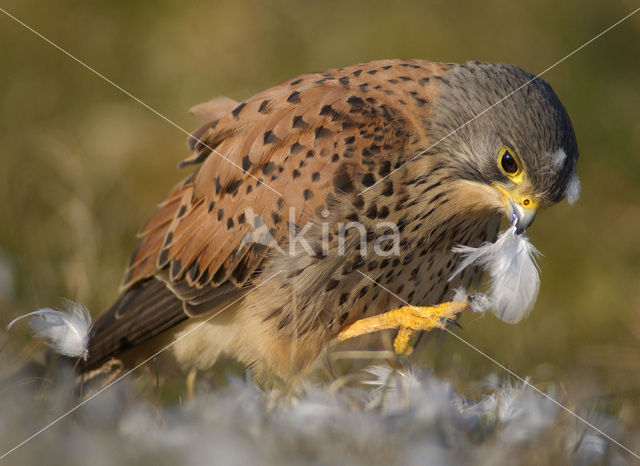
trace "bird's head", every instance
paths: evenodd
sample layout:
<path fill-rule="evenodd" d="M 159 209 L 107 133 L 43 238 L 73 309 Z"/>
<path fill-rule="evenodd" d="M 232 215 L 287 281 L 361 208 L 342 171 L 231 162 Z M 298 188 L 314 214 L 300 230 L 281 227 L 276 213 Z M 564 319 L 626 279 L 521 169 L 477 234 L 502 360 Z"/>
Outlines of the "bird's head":
<path fill-rule="evenodd" d="M 443 139 L 433 150 L 446 156 L 446 163 L 457 181 L 465 184 L 468 192 L 489 209 L 504 212 L 520 234 L 528 228 L 539 209 L 556 203 L 566 197 L 571 204 L 579 196 L 579 182 L 575 172 L 578 153 L 575 135 L 569 116 L 550 86 L 542 80 L 511 65 L 472 62 L 465 65 L 457 65 L 437 79 L 437 96 L 432 103 L 432 122 L 431 133 L 436 140 Z"/>

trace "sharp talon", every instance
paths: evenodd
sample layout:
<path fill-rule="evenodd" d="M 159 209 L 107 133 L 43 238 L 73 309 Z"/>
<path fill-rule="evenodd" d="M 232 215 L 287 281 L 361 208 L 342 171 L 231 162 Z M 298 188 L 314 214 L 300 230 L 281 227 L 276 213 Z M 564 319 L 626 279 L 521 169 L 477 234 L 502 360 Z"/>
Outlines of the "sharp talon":
<path fill-rule="evenodd" d="M 448 318 L 444 320 L 445 321 L 447 325 L 453 325 L 461 329 L 463 329 L 463 328 L 459 322 L 457 320 Z"/>

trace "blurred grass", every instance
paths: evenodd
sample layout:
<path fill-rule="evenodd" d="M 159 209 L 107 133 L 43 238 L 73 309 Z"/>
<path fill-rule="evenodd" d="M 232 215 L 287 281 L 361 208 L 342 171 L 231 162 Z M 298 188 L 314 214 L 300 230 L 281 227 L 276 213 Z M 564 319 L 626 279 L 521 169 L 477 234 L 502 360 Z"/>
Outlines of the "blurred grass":
<path fill-rule="evenodd" d="M 199 124 L 186 112 L 189 106 L 222 94 L 239 100 L 297 74 L 383 58 L 420 58 L 456 62 L 472 59 L 513 63 L 533 73 L 541 71 L 637 7 L 635 2 L 540 1 L 533 4 L 502 0 L 467 3 L 458 1 L 408 2 L 296 2 L 290 1 L 144 2 L 63 0 L 53 3 L 11 0 L 2 3 L 4 8 L 189 131 Z M 54 305 L 63 296 L 78 300 L 97 313 L 113 300 L 127 259 L 136 242 L 135 233 L 168 189 L 184 176 L 174 166 L 186 154 L 185 135 L 8 18 L 0 14 L 0 266 L 11 271 L 12 284 L 0 287 L 1 322 L 39 307 Z M 640 121 L 640 55 L 640 13 L 545 74 L 572 116 L 581 151 L 579 167 L 583 188 L 580 203 L 570 208 L 565 203 L 539 215 L 530 236 L 541 251 L 542 287 L 538 303 L 529 320 L 513 327 L 490 317 L 465 316 L 461 336 L 520 375 L 531 375 L 536 382 L 555 382 L 575 398 L 614 394 L 616 412 L 637 428 L 637 391 L 640 387 Z M 498 369 L 489 360 L 450 337 L 436 350 L 428 344 L 418 356 L 461 383 Z"/>

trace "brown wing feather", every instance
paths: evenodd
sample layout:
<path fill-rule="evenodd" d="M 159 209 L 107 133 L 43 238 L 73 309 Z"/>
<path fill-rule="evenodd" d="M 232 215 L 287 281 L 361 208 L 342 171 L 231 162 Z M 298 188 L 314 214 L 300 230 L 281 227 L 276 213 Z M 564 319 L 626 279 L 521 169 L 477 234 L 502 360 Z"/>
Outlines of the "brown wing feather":
<path fill-rule="evenodd" d="M 447 70 L 447 65 L 410 60 L 406 61 L 380 61 L 322 73 L 309 74 L 283 83 L 242 102 L 226 113 L 213 109 L 220 118 L 201 127 L 188 142 L 193 154 L 182 162 L 181 166 L 198 164 L 196 171 L 173 189 L 141 232 L 142 242 L 132 257 L 123 286 L 123 293 L 114 306 L 127 311 L 113 314 L 110 309 L 102 320 L 118 319 L 123 315 L 158 313 L 160 317 L 145 331 L 134 331 L 132 326 L 144 317 L 127 318 L 132 322 L 118 325 L 118 337 L 136 344 L 166 328 L 170 323 L 186 318 L 182 303 L 194 313 L 206 310 L 212 288 L 229 287 L 236 289 L 249 283 L 268 256 L 269 250 L 260 244 L 247 244 L 241 250 L 242 238 L 256 227 L 248 221 L 248 211 L 254 212 L 279 244 L 287 243 L 289 207 L 296 208 L 295 224 L 303 225 L 331 201 L 332 192 L 358 192 L 363 176 L 377 166 L 372 160 L 386 157 L 393 161 L 388 170 L 426 146 L 429 114 L 434 88 L 428 79 Z M 160 293 L 158 282 L 176 298 L 166 309 L 146 305 L 151 282 L 155 293 Z M 117 338 L 100 336 L 116 328 L 99 322 L 94 333 L 100 341 Z"/>
<path fill-rule="evenodd" d="M 120 353 L 160 333 L 188 317 L 182 312 L 182 302 L 160 281 L 153 278 L 137 283 L 122 294 L 107 311 L 103 313 L 92 328 L 89 347 L 89 357 L 86 363 L 85 370 L 90 370 L 97 367 L 109 359 L 112 355 Z"/>

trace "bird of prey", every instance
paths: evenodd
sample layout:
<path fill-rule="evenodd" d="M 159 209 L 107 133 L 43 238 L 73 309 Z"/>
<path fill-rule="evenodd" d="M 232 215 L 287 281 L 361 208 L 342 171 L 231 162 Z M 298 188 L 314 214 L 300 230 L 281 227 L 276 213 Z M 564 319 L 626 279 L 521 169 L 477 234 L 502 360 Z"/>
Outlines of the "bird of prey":
<path fill-rule="evenodd" d="M 408 309 L 393 310 L 404 301 L 420 307 L 442 304 L 449 314 L 460 311 L 449 304 L 455 287 L 470 288 L 482 272 L 473 266 L 449 280 L 461 259 L 451 250 L 458 245 L 474 246 L 496 239 L 501 217 L 513 218 L 520 234 L 532 223 L 536 211 L 565 199 L 575 173 L 579 149 L 567 111 L 547 83 L 512 65 L 483 63 L 450 64 L 416 60 L 384 60 L 299 76 L 238 103 L 223 98 L 195 107 L 193 112 L 209 120 L 188 139 L 191 155 L 178 164 L 191 172 L 166 196 L 140 233 L 141 242 L 130 259 L 120 294 L 112 306 L 97 319 L 90 336 L 86 372 L 97 368 L 114 357 L 126 362 L 163 345 L 175 343 L 167 350 L 182 368 L 208 369 L 223 355 L 283 377 L 304 369 L 349 328 L 360 334 L 377 329 L 366 323 L 376 316 L 407 333 L 422 328 Z"/>

